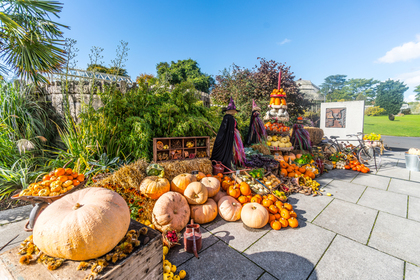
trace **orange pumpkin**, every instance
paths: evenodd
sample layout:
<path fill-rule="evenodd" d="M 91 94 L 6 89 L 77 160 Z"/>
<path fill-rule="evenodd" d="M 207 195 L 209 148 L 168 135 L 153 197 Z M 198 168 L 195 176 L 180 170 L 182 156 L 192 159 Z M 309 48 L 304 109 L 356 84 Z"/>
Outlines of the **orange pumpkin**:
<path fill-rule="evenodd" d="M 315 179 L 315 175 L 312 171 L 308 170 L 305 172 L 305 176 L 306 176 L 312 179 Z"/>
<path fill-rule="evenodd" d="M 283 218 L 288 219 L 290 218 L 290 214 L 288 210 L 284 208 L 282 208 L 280 212 L 280 214 L 282 217 Z"/>
<path fill-rule="evenodd" d="M 289 165 L 288 164 L 286 161 L 281 161 L 280 164 L 281 168 L 286 169 L 287 169 Z"/>
<path fill-rule="evenodd" d="M 113 191 L 103 188 L 86 188 L 67 195 L 49 205 L 38 217 L 33 230 L 33 241 L 36 246 L 45 253 L 52 257 L 82 261 L 81 260 L 95 259 L 111 251 L 121 240 L 125 235 L 128 229 L 130 222 L 130 210 L 126 202 L 120 195 Z"/>
<path fill-rule="evenodd" d="M 242 195 L 238 197 L 238 201 L 242 204 L 243 204 L 248 202 L 248 198 L 245 196 Z"/>
<path fill-rule="evenodd" d="M 208 197 L 208 191 L 207 189 L 202 183 L 198 182 L 194 182 L 190 184 L 189 184 L 185 190 L 184 195 L 187 200 L 189 204 L 203 204 L 207 201 Z"/>
<path fill-rule="evenodd" d="M 269 221 L 270 223 L 276 219 L 275 215 L 273 214 L 269 214 Z"/>
<path fill-rule="evenodd" d="M 284 156 L 283 157 L 286 163 L 290 162 L 289 161 L 289 156 L 286 155 Z"/>
<path fill-rule="evenodd" d="M 264 207 L 271 207 L 269 206 L 273 205 L 273 201 L 268 199 L 263 199 L 262 204 Z"/>
<path fill-rule="evenodd" d="M 349 165 L 345 165 L 344 168 L 346 169 L 350 169 L 350 166 Z"/>
<path fill-rule="evenodd" d="M 230 186 L 227 193 L 229 194 L 227 195 L 233 196 L 231 197 L 237 198 L 241 195 L 240 188 L 237 184 L 236 185 Z"/>
<path fill-rule="evenodd" d="M 281 173 L 280 174 L 284 176 L 287 176 L 288 174 L 287 170 L 283 168 L 281 168 Z"/>
<path fill-rule="evenodd" d="M 276 220 L 279 220 L 281 217 L 282 216 L 278 213 L 277 213 L 275 214 L 274 215 Z"/>
<path fill-rule="evenodd" d="M 268 222 L 269 220 L 269 214 L 267 210 L 261 205 L 257 203 L 248 203 L 242 208 L 241 215 L 241 219 L 243 223 L 247 226 L 251 228 L 261 228 L 265 226 Z"/>
<path fill-rule="evenodd" d="M 288 177 L 295 177 L 295 173 L 294 172 L 290 172 L 289 174 L 288 172 Z"/>
<path fill-rule="evenodd" d="M 298 227 L 299 224 L 297 219 L 294 217 L 290 217 L 292 218 L 288 219 L 288 222 L 290 227 L 294 228 Z"/>
<path fill-rule="evenodd" d="M 162 195 L 167 192 L 170 191 L 170 184 L 168 180 L 167 179 L 156 176 L 149 176 L 144 179 L 141 183 L 139 187 L 140 192 L 146 196 L 152 199 L 157 199 Z"/>
<path fill-rule="evenodd" d="M 282 227 L 285 228 L 289 225 L 288 220 L 284 218 L 280 218 L 279 221 L 280 222 Z"/>
<path fill-rule="evenodd" d="M 227 196 L 223 197 L 219 200 L 218 205 L 219 214 L 224 220 L 232 222 L 235 221 L 239 220 L 241 218 L 241 214 L 242 206 L 236 199 L 230 196 Z"/>
<path fill-rule="evenodd" d="M 362 173 L 367 173 L 371 170 L 367 167 L 363 167 L 361 170 Z"/>
<path fill-rule="evenodd" d="M 281 228 L 281 224 L 278 220 L 274 220 L 270 222 L 270 227 L 271 225 L 272 229 L 276 230 L 280 230 Z"/>
<path fill-rule="evenodd" d="M 218 209 L 216 202 L 213 199 L 209 198 L 206 202 L 206 203 L 199 205 L 191 205 L 190 208 L 191 215 L 191 219 L 193 219 L 195 223 L 202 224 L 208 223 L 212 221 L 217 217 Z"/>
<path fill-rule="evenodd" d="M 251 190 L 249 185 L 245 182 L 241 182 L 240 185 L 240 190 L 241 194 L 245 196 L 250 195 L 251 195 Z"/>
<path fill-rule="evenodd" d="M 301 167 L 297 170 L 301 173 L 305 173 L 306 172 L 306 168 L 302 167 Z"/>
<path fill-rule="evenodd" d="M 289 215 L 292 217 L 297 218 L 297 216 L 296 212 L 294 212 L 293 210 L 289 212 Z"/>
<path fill-rule="evenodd" d="M 282 203 L 284 202 L 282 202 L 278 200 L 278 201 L 275 202 L 275 204 L 278 209 L 282 209 L 284 204 Z"/>
<path fill-rule="evenodd" d="M 274 204 L 277 200 L 277 199 L 273 194 L 269 194 L 267 197 L 268 199 L 273 201 Z"/>
<path fill-rule="evenodd" d="M 227 191 L 228 189 L 233 183 L 231 180 L 226 180 L 226 179 L 222 181 L 222 185 L 221 185 L 223 190 Z"/>
<path fill-rule="evenodd" d="M 185 174 L 181 174 L 177 176 L 172 180 L 171 185 L 171 191 L 174 191 L 183 194 L 188 185 L 193 182 L 196 182 L 196 177 L 190 174 L 186 173 Z"/>
<path fill-rule="evenodd" d="M 291 166 L 290 166 L 286 169 L 288 173 L 293 172 L 294 172 L 294 168 Z"/>
<path fill-rule="evenodd" d="M 153 225 L 160 231 L 164 231 L 168 229 L 175 230 L 179 232 L 186 226 L 189 221 L 190 217 L 190 208 L 187 201 L 185 197 L 179 193 L 170 191 L 170 192 L 165 193 L 157 200 L 155 205 L 153 209 L 152 218 Z"/>
<path fill-rule="evenodd" d="M 274 214 L 278 213 L 278 209 L 279 210 L 275 205 L 271 205 L 270 207 L 269 205 L 269 212 L 272 214 Z"/>
<path fill-rule="evenodd" d="M 285 208 L 289 211 L 292 211 L 293 210 L 293 206 L 292 205 L 288 203 L 284 203 L 283 206 Z"/>
<path fill-rule="evenodd" d="M 256 195 L 257 196 L 252 197 L 251 201 L 249 202 L 256 203 L 260 204 L 262 201 L 261 197 Z"/>
<path fill-rule="evenodd" d="M 202 179 L 206 177 L 206 173 L 205 175 L 203 172 L 198 172 L 197 176 L 196 174 L 196 179 L 197 181 L 201 181 Z"/>

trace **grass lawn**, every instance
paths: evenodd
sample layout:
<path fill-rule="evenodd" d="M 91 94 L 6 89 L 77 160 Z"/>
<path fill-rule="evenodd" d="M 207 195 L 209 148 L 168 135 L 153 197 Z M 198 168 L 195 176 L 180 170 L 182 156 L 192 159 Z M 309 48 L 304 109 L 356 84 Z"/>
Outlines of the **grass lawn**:
<path fill-rule="evenodd" d="M 365 116 L 364 123 L 364 134 L 374 133 L 383 135 L 394 136 L 399 136 L 420 137 L 420 115 L 406 115 L 401 117 L 395 116 L 395 121 L 390 121 L 387 116 Z"/>

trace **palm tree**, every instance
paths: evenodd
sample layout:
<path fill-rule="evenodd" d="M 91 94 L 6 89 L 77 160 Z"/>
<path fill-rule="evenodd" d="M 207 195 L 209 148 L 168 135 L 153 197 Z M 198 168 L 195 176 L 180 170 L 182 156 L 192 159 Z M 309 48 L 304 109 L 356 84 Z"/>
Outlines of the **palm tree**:
<path fill-rule="evenodd" d="M 36 83 L 49 81 L 43 75 L 51 74 L 60 69 L 65 61 L 65 52 L 62 47 L 64 42 L 60 28 L 70 28 L 51 20 L 50 15 L 59 18 L 58 14 L 62 9 L 62 3 L 56 1 L 46 0 L 0 0 L 0 57 L 7 65 L 0 64 L 0 71 L 4 73 L 8 71 L 12 70 L 20 77 L 25 80 L 30 80 Z M 8 65 L 12 69 L 8 69 Z"/>

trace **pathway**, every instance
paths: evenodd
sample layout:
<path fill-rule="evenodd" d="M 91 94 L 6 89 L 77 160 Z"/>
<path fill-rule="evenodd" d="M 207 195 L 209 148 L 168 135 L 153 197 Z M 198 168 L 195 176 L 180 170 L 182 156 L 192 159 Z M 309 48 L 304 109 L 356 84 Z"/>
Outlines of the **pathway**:
<path fill-rule="evenodd" d="M 371 174 L 360 174 L 354 171 L 336 170 L 322 176 L 318 180 L 326 191 L 323 193 L 331 192 L 333 196 L 314 197 L 297 194 L 291 196 L 290 201 L 298 215 L 300 226 L 295 229 L 288 228 L 275 231 L 268 226 L 257 230 L 245 228 L 241 222 L 227 223 L 219 217 L 211 223 L 202 226 L 203 236 L 203 246 L 198 259 L 183 250 L 183 246 L 177 246 L 171 249 L 167 258 L 180 269 L 186 270 L 188 275 L 186 279 L 216 279 L 257 279 L 262 280 L 285 279 L 401 279 L 420 279 L 420 173 L 407 171 L 404 166 L 404 153 L 386 152 L 380 170 Z M 8 248 L 15 246 L 29 234 L 22 231 L 29 207 L 11 212 L 0 212 L 0 242 L 0 246 L 19 233 L 20 235 Z"/>

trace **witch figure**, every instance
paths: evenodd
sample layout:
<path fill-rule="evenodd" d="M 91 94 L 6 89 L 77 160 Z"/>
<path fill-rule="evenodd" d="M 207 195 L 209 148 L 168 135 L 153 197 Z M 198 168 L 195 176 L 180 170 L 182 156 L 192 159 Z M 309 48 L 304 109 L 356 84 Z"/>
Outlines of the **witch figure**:
<path fill-rule="evenodd" d="M 252 114 L 248 131 L 247 137 L 245 143 L 248 145 L 259 143 L 265 141 L 267 137 L 267 133 L 264 124 L 260 118 L 260 113 L 261 109 L 257 105 L 253 99 L 252 101 Z"/>
<path fill-rule="evenodd" d="M 211 160 L 219 161 L 228 168 L 232 169 L 232 161 L 234 158 L 236 166 L 237 165 L 245 166 L 245 161 L 246 159 L 243 145 L 240 133 L 237 128 L 237 123 L 234 116 L 238 111 L 232 98 L 231 97 L 229 104 L 223 111 L 225 114 L 215 140 L 213 149 L 212 151 Z"/>

